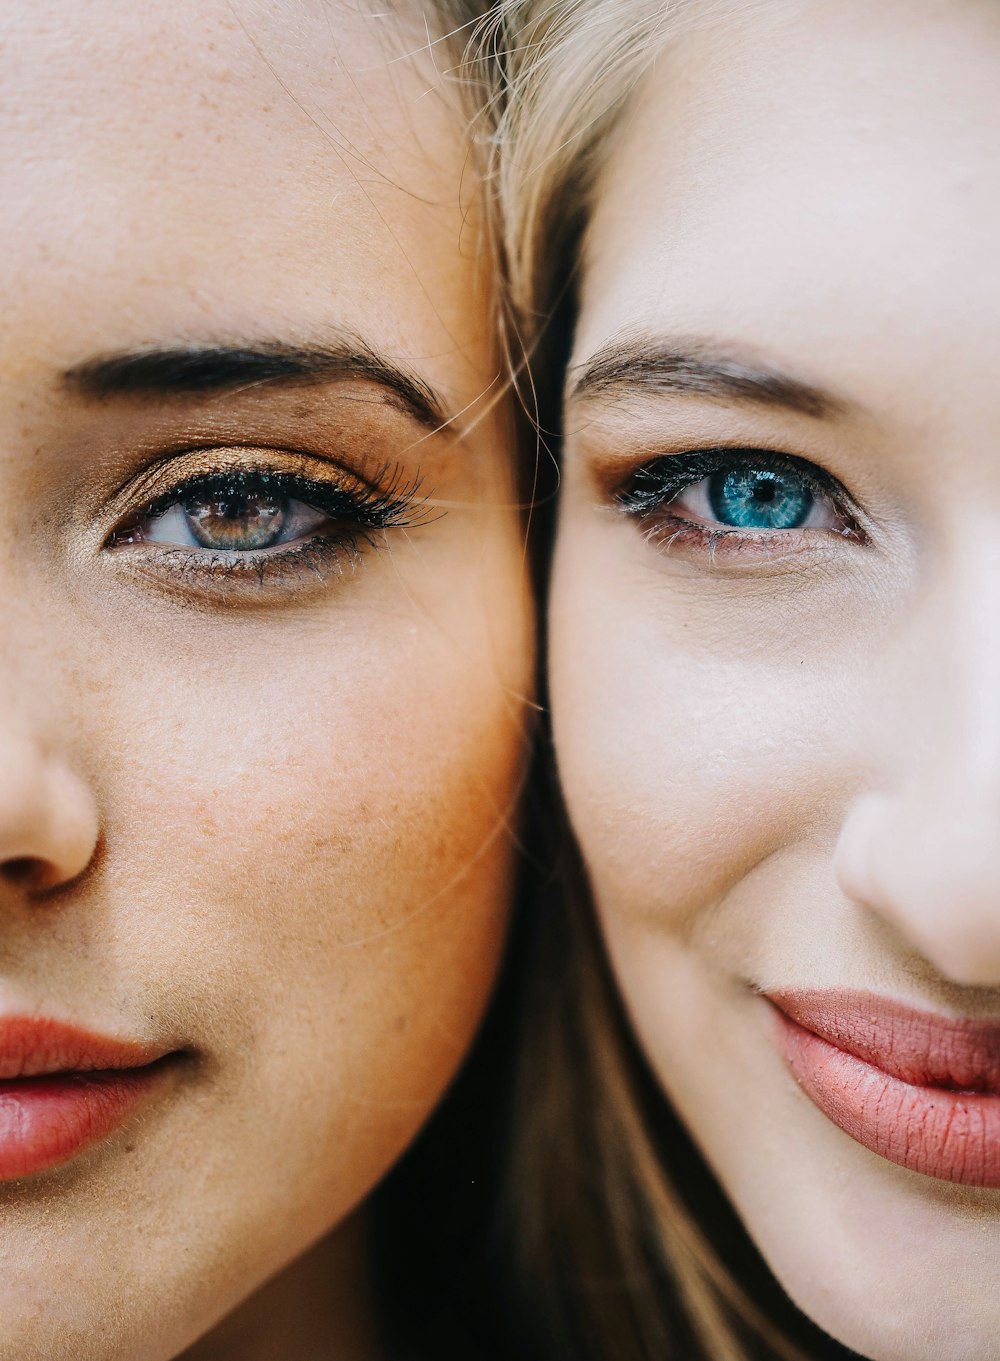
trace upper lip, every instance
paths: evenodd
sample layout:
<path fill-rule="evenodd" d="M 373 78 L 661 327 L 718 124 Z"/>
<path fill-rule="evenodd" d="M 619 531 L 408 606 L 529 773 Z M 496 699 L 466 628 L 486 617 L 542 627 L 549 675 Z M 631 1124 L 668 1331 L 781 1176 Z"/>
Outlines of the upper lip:
<path fill-rule="evenodd" d="M 0 1082 L 65 1072 L 90 1072 L 142 1068 L 163 1057 L 170 1048 L 139 1041 L 127 1040 L 104 1035 L 53 1019 L 37 1017 L 9 1016 L 0 1018 Z"/>
<path fill-rule="evenodd" d="M 1000 1096 L 1000 1021 L 952 1017 L 915 1008 L 900 1001 L 873 993 L 843 989 L 786 989 L 766 992 L 768 999 L 796 1024 L 893 1077 L 916 1086 Z"/>

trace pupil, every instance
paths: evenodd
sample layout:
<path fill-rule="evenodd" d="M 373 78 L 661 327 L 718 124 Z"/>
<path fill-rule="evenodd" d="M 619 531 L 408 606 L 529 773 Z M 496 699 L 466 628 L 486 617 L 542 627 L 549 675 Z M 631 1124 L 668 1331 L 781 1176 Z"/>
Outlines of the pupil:
<path fill-rule="evenodd" d="M 708 497 L 713 513 L 721 523 L 734 528 L 785 530 L 800 527 L 808 518 L 814 504 L 814 496 L 807 482 L 793 472 L 759 468 L 720 469 L 708 479 Z"/>
<path fill-rule="evenodd" d="M 270 547 L 277 541 L 287 518 L 287 504 L 284 499 L 250 492 L 215 495 L 188 502 L 185 509 L 191 531 L 196 541 L 201 547 L 220 550 L 250 551 Z"/>

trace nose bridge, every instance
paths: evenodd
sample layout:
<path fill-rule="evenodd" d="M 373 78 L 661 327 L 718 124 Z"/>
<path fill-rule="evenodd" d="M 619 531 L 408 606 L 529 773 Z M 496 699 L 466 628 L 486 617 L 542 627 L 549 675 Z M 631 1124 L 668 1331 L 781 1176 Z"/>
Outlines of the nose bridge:
<path fill-rule="evenodd" d="M 899 775 L 916 796 L 939 803 L 942 811 L 961 808 L 990 818 L 994 826 L 1000 826 L 1000 541 L 988 557 L 965 553 L 941 577 L 914 621 L 906 656 L 911 678 L 904 691 L 900 711 L 904 726 Z"/>
<path fill-rule="evenodd" d="M 1000 542 L 994 553 L 957 553 L 918 604 L 892 647 L 873 661 L 873 678 L 881 701 L 874 706 L 873 749 L 874 781 L 849 808 L 837 848 L 835 869 L 847 894 L 887 918 L 901 937 L 950 980 L 969 985 L 1000 985 Z"/>
<path fill-rule="evenodd" d="M 9 760 L 15 762 L 19 769 L 33 747 L 39 754 L 52 742 L 45 713 L 57 683 L 59 640 L 58 630 L 45 626 L 44 611 L 23 598 L 24 592 L 16 585 L 18 579 L 0 553 L 0 582 L 6 589 L 0 591 L 0 667 L 0 779 L 2 783 Z"/>
<path fill-rule="evenodd" d="M 32 650 L 30 639 L 31 630 L 26 623 L 23 610 L 16 601 L 8 600 L 0 604 L 0 786 L 4 781 L 10 763 L 19 770 L 32 747 L 44 742 L 44 734 L 39 723 L 43 692 L 53 678 L 41 658 L 37 659 L 38 666 L 32 667 L 29 654 Z M 0 562 L 0 575 L 7 576 Z"/>

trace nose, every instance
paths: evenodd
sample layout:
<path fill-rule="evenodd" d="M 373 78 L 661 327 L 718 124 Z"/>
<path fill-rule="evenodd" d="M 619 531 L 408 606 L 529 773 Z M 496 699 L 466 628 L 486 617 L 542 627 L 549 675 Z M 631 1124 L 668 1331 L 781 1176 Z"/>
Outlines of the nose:
<path fill-rule="evenodd" d="M 906 942 L 952 982 L 969 986 L 1000 986 L 1000 568 L 986 575 L 980 570 L 942 590 L 899 649 L 882 656 L 879 681 L 892 689 L 877 707 L 876 786 L 862 792 L 848 809 L 836 849 L 835 868 L 841 888 L 854 900 L 881 915 Z"/>
<path fill-rule="evenodd" d="M 871 793 L 858 800 L 848 814 L 837 849 L 836 866 L 841 887 L 852 898 L 879 913 L 943 976 L 965 986 L 1000 986 L 1000 852 L 997 847 L 997 811 L 977 801 L 974 790 L 944 786 L 931 790 L 912 789 L 895 794 Z"/>
<path fill-rule="evenodd" d="M 74 773 L 64 759 L 46 748 L 18 722 L 0 723 L 0 884 L 35 892 L 60 886 L 79 876 L 91 861 L 98 838 L 97 804 L 88 785 Z"/>

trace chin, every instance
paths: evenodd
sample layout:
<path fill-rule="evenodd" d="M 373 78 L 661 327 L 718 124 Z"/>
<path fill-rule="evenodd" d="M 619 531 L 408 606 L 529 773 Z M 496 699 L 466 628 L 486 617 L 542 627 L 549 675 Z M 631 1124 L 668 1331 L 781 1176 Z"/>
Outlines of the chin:
<path fill-rule="evenodd" d="M 757 1176 L 751 1181 L 743 1173 L 729 1189 L 749 1231 L 784 1290 L 800 1310 L 828 1334 L 869 1361 L 996 1361 L 1000 1356 L 1000 1294 L 996 1287 L 996 1265 L 1000 1258 L 1000 1193 L 945 1183 L 895 1165 L 853 1142 L 809 1105 L 793 1119 L 758 1135 L 767 1155 L 757 1160 Z"/>

